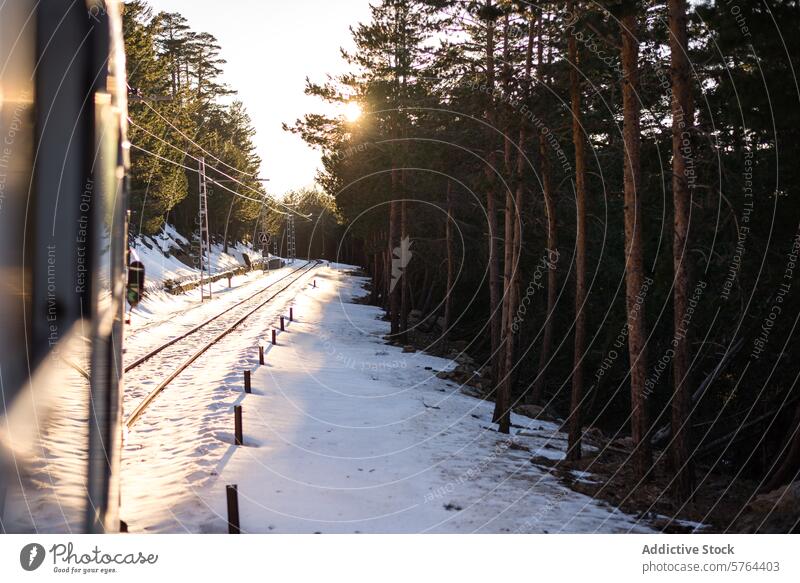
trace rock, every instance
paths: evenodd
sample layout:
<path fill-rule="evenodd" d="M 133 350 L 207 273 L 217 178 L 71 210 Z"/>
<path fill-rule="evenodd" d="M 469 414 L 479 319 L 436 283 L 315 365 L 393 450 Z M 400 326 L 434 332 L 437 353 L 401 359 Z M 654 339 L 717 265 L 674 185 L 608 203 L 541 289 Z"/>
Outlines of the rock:
<path fill-rule="evenodd" d="M 544 409 L 542 406 L 524 404 L 518 406 L 514 408 L 514 412 L 534 419 L 538 418 L 543 413 Z"/>
<path fill-rule="evenodd" d="M 482 392 L 485 393 L 490 389 L 490 384 L 486 382 L 479 380 L 478 380 L 471 383 L 472 385 L 473 386 Z"/>
<path fill-rule="evenodd" d="M 445 321 L 444 317 L 440 316 L 436 318 L 436 325 L 440 331 L 444 331 L 445 327 Z"/>
<path fill-rule="evenodd" d="M 475 397 L 473 398 L 483 399 L 483 394 L 477 389 L 469 385 L 465 385 L 460 388 L 460 392 L 468 396 Z"/>
<path fill-rule="evenodd" d="M 461 340 L 457 341 L 455 341 L 451 343 L 452 349 L 457 353 L 463 352 L 466 348 L 468 344 L 467 341 Z"/>
<path fill-rule="evenodd" d="M 624 449 L 633 449 L 635 444 L 632 437 L 628 436 L 621 438 L 617 439 L 612 442 L 612 445 Z"/>
<path fill-rule="evenodd" d="M 410 311 L 408 315 L 408 323 L 411 325 L 415 325 L 421 321 L 422 317 L 422 312 L 416 309 Z"/>
<path fill-rule="evenodd" d="M 527 404 L 523 404 L 514 408 L 513 411 L 518 414 L 526 416 L 533 419 L 544 421 L 560 423 L 562 421 L 545 408 L 537 405 Z"/>
<path fill-rule="evenodd" d="M 457 354 L 454 358 L 457 362 L 463 364 L 474 365 L 474 359 L 466 353 L 462 353 Z"/>
<path fill-rule="evenodd" d="M 414 346 L 410 345 L 404 345 L 402 351 L 404 353 L 414 353 L 416 352 L 416 348 Z"/>
<path fill-rule="evenodd" d="M 604 436 L 602 432 L 599 428 L 595 427 L 588 427 L 590 428 L 585 428 L 583 434 L 585 438 L 593 440 L 596 442 L 604 442 Z"/>
<path fill-rule="evenodd" d="M 796 481 L 764 494 L 759 495 L 747 505 L 741 518 L 735 523 L 734 530 L 741 533 L 785 533 L 797 532 L 797 526 L 800 521 L 800 481 Z"/>

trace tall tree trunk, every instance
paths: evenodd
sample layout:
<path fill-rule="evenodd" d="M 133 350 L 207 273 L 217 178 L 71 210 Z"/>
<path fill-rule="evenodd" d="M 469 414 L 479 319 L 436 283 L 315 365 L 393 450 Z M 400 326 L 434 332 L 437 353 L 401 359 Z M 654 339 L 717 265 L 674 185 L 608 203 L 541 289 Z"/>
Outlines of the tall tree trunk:
<path fill-rule="evenodd" d="M 508 433 L 510 425 L 511 392 L 515 359 L 514 320 L 519 300 L 519 290 L 521 243 L 521 206 L 523 198 L 525 161 L 524 152 L 526 140 L 526 126 L 524 121 L 520 123 L 518 137 L 518 148 L 515 166 L 512 160 L 512 143 L 506 138 L 505 160 L 507 172 L 511 178 L 506 200 L 506 210 L 505 233 L 506 238 L 505 259 L 505 288 L 503 318 L 503 354 L 502 379 L 494 414 L 495 420 L 499 423 L 501 432 Z M 535 16 L 531 15 L 529 22 L 529 32 L 525 59 L 524 90 L 526 98 L 530 95 Z M 506 91 L 510 80 L 510 69 L 506 69 Z M 510 123 L 506 128 L 506 136 L 511 135 Z M 506 47 L 506 62 L 508 52 Z"/>
<path fill-rule="evenodd" d="M 387 269 L 387 264 L 388 254 L 387 249 L 388 245 L 388 235 L 386 231 L 381 231 L 380 236 L 380 241 L 382 244 L 382 251 L 380 244 L 378 248 L 379 258 L 381 263 L 380 267 L 381 279 L 381 304 L 388 314 L 389 304 L 388 286 L 389 284 L 389 273 Z"/>
<path fill-rule="evenodd" d="M 380 251 L 384 248 L 381 244 L 383 237 L 383 233 L 381 232 L 376 235 L 373 246 L 374 250 L 374 258 L 376 274 L 376 288 L 377 290 L 376 305 L 383 305 L 386 299 L 385 292 L 385 276 L 383 268 L 383 260 L 385 253 Z"/>
<path fill-rule="evenodd" d="M 407 266 L 407 261 L 401 256 L 401 262 L 402 270 L 399 285 L 401 290 L 399 327 L 400 335 L 400 341 L 405 345 L 408 341 L 408 314 L 410 309 L 409 290 L 409 284 L 406 272 Z M 401 223 L 400 232 L 401 242 L 409 238 L 408 220 L 407 211 L 405 182 L 406 176 L 403 170 L 400 177 L 402 191 L 401 193 L 402 199 L 400 206 Z M 402 242 L 400 247 L 405 248 Z"/>
<path fill-rule="evenodd" d="M 375 253 L 371 253 L 366 257 L 369 267 L 370 273 L 372 277 L 372 287 L 370 299 L 370 303 L 377 304 L 379 296 L 380 277 L 378 263 L 378 255 Z M 373 232 L 372 235 L 372 243 L 374 248 L 377 248 L 377 233 Z"/>
<path fill-rule="evenodd" d="M 397 267 L 399 260 L 395 254 L 399 254 L 400 238 L 400 205 L 396 198 L 398 178 L 398 171 L 394 168 L 391 173 L 392 191 L 392 199 L 390 203 L 390 218 L 389 225 L 387 275 L 387 289 L 389 297 L 389 308 L 392 339 L 396 341 L 399 331 L 400 289 L 399 280 L 397 276 Z"/>
<path fill-rule="evenodd" d="M 512 269 L 513 237 L 513 195 L 512 184 L 513 180 L 511 131 L 510 117 L 505 108 L 500 112 L 499 124 L 503 130 L 503 166 L 506 179 L 505 206 L 505 221 L 503 235 L 503 286 L 501 322 L 501 351 L 504 351 L 503 345 L 505 337 L 505 323 L 510 300 L 509 292 Z M 502 86 L 506 98 L 512 99 L 509 91 L 511 76 L 509 52 L 509 16 L 506 12 L 503 23 L 503 51 Z M 503 380 L 505 375 L 504 358 L 501 360 L 499 393 L 503 391 L 506 384 Z"/>
<path fill-rule="evenodd" d="M 499 424 L 499 432 L 508 434 L 510 430 L 510 389 L 508 359 L 509 335 L 506 327 L 507 315 L 510 311 L 512 270 L 513 262 L 514 195 L 511 174 L 513 170 L 511 160 L 512 149 L 510 121 L 508 115 L 502 115 L 504 142 L 504 168 L 507 181 L 505 202 L 503 284 L 502 307 L 500 316 L 501 320 L 501 340 L 498 363 L 499 368 L 493 420 Z M 508 97 L 511 73 L 509 59 L 509 17 L 506 13 L 503 24 L 503 90 Z"/>
<path fill-rule="evenodd" d="M 495 24 L 491 17 L 493 6 L 492 0 L 486 0 L 485 6 L 488 16 L 485 51 L 487 82 L 487 101 L 485 117 L 491 127 L 487 131 L 487 144 L 488 150 L 487 163 L 484 167 L 487 180 L 489 184 L 487 191 L 489 286 L 489 325 L 490 329 L 492 374 L 495 385 L 499 382 L 501 317 L 500 308 L 500 273 L 499 256 L 497 240 L 498 234 L 498 225 L 496 204 L 494 188 L 496 159 L 495 144 L 496 140 L 494 126 L 497 120 L 496 107 L 493 97 L 495 79 L 494 52 L 495 48 L 494 39 L 494 28 Z"/>
<path fill-rule="evenodd" d="M 623 80 L 624 204 L 625 246 L 626 303 L 631 386 L 631 428 L 634 445 L 633 464 L 636 477 L 642 479 L 648 471 L 651 463 L 648 435 L 648 419 L 645 386 L 647 370 L 646 325 L 644 291 L 642 218 L 640 184 L 640 114 L 638 56 L 639 51 L 637 18 L 635 3 L 631 2 L 626 5 L 621 24 Z"/>
<path fill-rule="evenodd" d="M 570 71 L 570 87 L 572 118 L 572 134 L 575 156 L 576 216 L 576 251 L 575 316 L 575 330 L 569 429 L 567 458 L 571 460 L 581 459 L 582 454 L 581 442 L 582 432 L 582 402 L 584 394 L 583 363 L 585 349 L 586 321 L 584 305 L 586 300 L 586 199 L 584 143 L 581 110 L 581 95 L 578 73 L 580 62 L 575 34 L 570 34 L 568 41 L 569 60 L 572 65 Z M 567 14 L 574 18 L 575 4 L 574 0 L 569 0 L 567 6 Z"/>
<path fill-rule="evenodd" d="M 454 273 L 455 275 L 453 239 L 454 216 L 452 196 L 452 182 L 448 179 L 446 189 L 446 209 L 447 213 L 446 228 L 447 264 L 447 286 L 445 291 L 444 324 L 442 335 L 445 340 L 452 322 L 452 295 L 454 292 Z"/>
<path fill-rule="evenodd" d="M 538 375 L 534 383 L 531 398 L 534 403 L 540 403 L 543 399 L 546 382 L 548 361 L 551 355 L 554 321 L 554 314 L 557 291 L 557 261 L 553 261 L 554 257 L 558 257 L 558 244 L 557 221 L 554 196 L 553 198 L 548 148 L 545 135 L 541 132 L 539 138 L 540 170 L 543 188 L 543 194 L 547 228 L 547 247 L 546 251 L 548 271 L 546 292 L 547 296 L 547 309 L 538 368 Z"/>
<path fill-rule="evenodd" d="M 539 146 L 540 170 L 547 227 L 547 247 L 546 251 L 548 268 L 547 289 L 547 310 L 537 374 L 531 393 L 531 402 L 538 403 L 543 401 L 547 365 L 550 355 L 552 343 L 554 310 L 557 290 L 557 266 L 551 259 L 558 256 L 557 222 L 551 182 L 551 178 L 547 140 L 544 131 L 539 131 Z M 542 27 L 538 38 L 537 58 L 539 83 L 545 83 L 543 61 L 543 48 Z"/>
<path fill-rule="evenodd" d="M 691 496 L 694 484 L 694 474 L 690 456 L 690 421 L 691 405 L 688 331 L 684 329 L 683 319 L 687 313 L 689 286 L 688 263 L 686 253 L 688 242 L 691 202 L 691 186 L 694 182 L 688 178 L 692 171 L 691 148 L 691 131 L 693 120 L 693 109 L 689 75 L 686 0 L 668 0 L 672 75 L 672 142 L 673 148 L 672 183 L 674 206 L 673 259 L 674 267 L 674 283 L 673 308 L 674 329 L 673 344 L 674 352 L 673 365 L 674 391 L 672 403 L 672 440 L 670 448 L 670 457 L 674 473 L 673 490 L 677 499 L 686 500 Z"/>

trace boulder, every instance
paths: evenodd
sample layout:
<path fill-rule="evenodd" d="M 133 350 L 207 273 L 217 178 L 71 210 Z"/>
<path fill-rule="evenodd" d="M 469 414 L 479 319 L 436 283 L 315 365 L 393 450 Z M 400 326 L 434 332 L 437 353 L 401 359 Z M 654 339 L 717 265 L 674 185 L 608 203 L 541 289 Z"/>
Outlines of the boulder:
<path fill-rule="evenodd" d="M 604 440 L 604 436 L 602 432 L 599 428 L 595 427 L 584 428 L 583 434 L 585 438 L 592 440 L 601 444 Z"/>
<path fill-rule="evenodd" d="M 800 481 L 796 481 L 772 491 L 758 496 L 746 506 L 741 518 L 735 523 L 734 530 L 741 533 L 765 533 L 782 534 L 798 532 L 798 524 L 800 524 Z"/>
<path fill-rule="evenodd" d="M 456 361 L 461 364 L 474 365 L 474 359 L 465 353 L 461 353 L 454 357 Z"/>
<path fill-rule="evenodd" d="M 478 389 L 469 385 L 465 385 L 460 388 L 460 392 L 466 395 L 479 399 L 483 399 L 483 393 Z"/>
<path fill-rule="evenodd" d="M 524 404 L 518 406 L 514 408 L 514 412 L 534 419 L 540 418 L 544 411 L 543 407 L 536 405 L 528 404 Z"/>
<path fill-rule="evenodd" d="M 615 439 L 611 444 L 615 446 L 624 449 L 633 449 L 635 444 L 634 443 L 633 438 L 629 436 L 626 436 L 621 438 Z"/>
<path fill-rule="evenodd" d="M 467 341 L 461 340 L 457 340 L 459 341 L 453 341 L 451 344 L 453 350 L 457 353 L 463 352 L 466 348 L 468 344 Z"/>

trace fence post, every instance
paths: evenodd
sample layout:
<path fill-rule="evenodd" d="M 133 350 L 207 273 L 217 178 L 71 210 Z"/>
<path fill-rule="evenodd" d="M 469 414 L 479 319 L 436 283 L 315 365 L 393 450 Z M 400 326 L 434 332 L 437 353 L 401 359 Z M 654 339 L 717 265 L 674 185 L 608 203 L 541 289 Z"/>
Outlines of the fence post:
<path fill-rule="evenodd" d="M 282 314 L 280 317 L 280 330 L 283 331 L 285 330 L 284 316 Z"/>
<path fill-rule="evenodd" d="M 228 534 L 240 534 L 240 525 L 238 501 L 238 485 L 227 485 L 226 488 L 227 508 L 228 520 Z"/>
<path fill-rule="evenodd" d="M 243 445 L 243 439 L 242 416 L 242 407 L 243 406 L 239 405 L 234 406 L 235 426 L 235 445 Z"/>
<path fill-rule="evenodd" d="M 290 322 L 293 321 L 293 307 L 290 307 L 289 310 L 289 318 Z"/>
<path fill-rule="evenodd" d="M 251 393 L 251 370 L 244 370 L 244 389 L 245 393 Z M 263 363 L 263 348 L 259 347 L 261 352 L 262 358 L 262 365 Z"/>
<path fill-rule="evenodd" d="M 264 353 L 264 347 L 261 345 L 259 345 L 259 362 L 260 366 L 265 364 Z"/>
<path fill-rule="evenodd" d="M 277 344 L 276 337 L 276 330 L 274 329 L 272 329 L 272 344 L 275 345 Z"/>

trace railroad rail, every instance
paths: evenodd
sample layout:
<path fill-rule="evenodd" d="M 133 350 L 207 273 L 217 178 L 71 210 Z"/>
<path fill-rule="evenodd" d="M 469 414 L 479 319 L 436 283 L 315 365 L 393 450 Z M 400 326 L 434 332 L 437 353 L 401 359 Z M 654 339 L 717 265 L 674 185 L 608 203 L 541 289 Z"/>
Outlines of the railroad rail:
<path fill-rule="evenodd" d="M 260 294 L 271 290 L 274 285 L 295 274 L 300 273 L 289 282 L 235 320 L 232 324 L 217 334 L 187 358 L 142 399 L 125 421 L 126 427 L 131 428 L 141 416 L 147 408 L 164 389 L 195 361 L 213 346 L 232 332 L 252 315 L 317 267 L 321 261 L 313 261 L 293 271 L 267 287 L 238 302 L 183 334 L 168 341 L 132 363 L 125 368 L 126 372 L 139 366 L 167 348 L 203 329 L 215 320 L 248 302 Z"/>
<path fill-rule="evenodd" d="M 193 334 L 232 310 L 249 301 L 259 295 L 268 291 L 276 285 L 299 271 L 307 269 L 311 262 L 289 272 L 273 282 L 222 311 L 192 328 L 184 333 L 171 339 L 165 343 L 159 346 L 125 366 L 124 372 L 127 373 L 158 354 L 167 348 Z"/>

